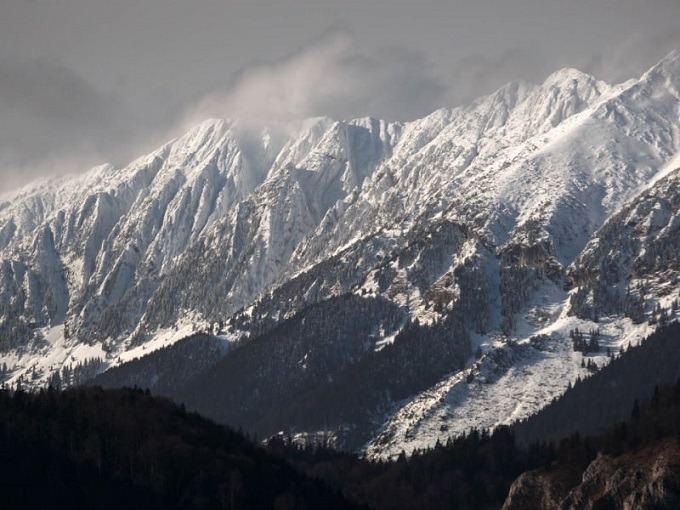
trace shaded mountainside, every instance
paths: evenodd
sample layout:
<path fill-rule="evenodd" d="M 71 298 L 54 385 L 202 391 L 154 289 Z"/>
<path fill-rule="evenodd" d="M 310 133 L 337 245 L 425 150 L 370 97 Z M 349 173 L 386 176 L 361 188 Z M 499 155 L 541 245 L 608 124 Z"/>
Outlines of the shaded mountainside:
<path fill-rule="evenodd" d="M 382 415 L 382 411 L 396 400 L 405 398 L 432 385 L 443 375 L 461 366 L 469 355 L 469 341 L 454 334 L 461 327 L 451 322 L 452 317 L 437 325 L 403 324 L 406 318 L 400 310 L 386 299 L 349 295 L 325 301 L 306 309 L 270 332 L 235 346 L 227 356 L 214 355 L 203 371 L 196 365 L 189 364 L 195 376 L 182 380 L 183 369 L 189 361 L 187 355 L 194 356 L 206 349 L 192 353 L 197 340 L 187 340 L 136 361 L 107 371 L 92 382 L 110 387 L 136 384 L 185 403 L 189 407 L 224 423 L 238 424 L 261 435 L 270 435 L 281 430 L 337 430 L 347 424 L 355 425 L 340 434 L 338 446 L 349 449 L 359 448 Z M 376 352 L 372 347 L 380 331 L 394 333 L 394 341 Z M 178 348 L 185 343 L 189 350 Z"/>
<path fill-rule="evenodd" d="M 355 456 L 313 446 L 302 447 L 276 438 L 269 446 L 281 451 L 295 464 L 339 489 L 350 499 L 384 509 L 438 508 L 499 508 L 505 503 L 507 509 L 600 508 L 623 508 L 624 500 L 636 508 L 675 508 L 680 494 L 676 453 L 680 448 L 677 438 L 680 433 L 680 378 L 671 374 L 678 372 L 677 354 L 680 337 L 680 325 L 675 324 L 656 333 L 639 347 L 631 348 L 594 377 L 580 384 L 536 417 L 536 422 L 543 424 L 556 408 L 565 411 L 559 416 L 571 426 L 595 431 L 591 434 L 580 433 L 578 428 L 558 428 L 560 439 L 550 443 L 543 441 L 551 436 L 545 433 L 530 444 L 515 441 L 515 434 L 526 434 L 524 422 L 511 427 L 499 427 L 492 433 L 474 430 L 423 451 L 415 451 L 409 456 L 403 454 L 393 461 L 368 462 Z M 607 391 L 602 388 L 601 381 L 617 381 L 624 392 L 644 378 L 652 380 L 632 395 L 633 399 L 624 399 L 616 392 L 607 403 Z M 598 392 L 600 398 L 589 395 L 596 403 L 591 407 L 573 402 L 573 393 L 588 385 Z M 648 372 L 637 373 L 629 367 L 643 367 L 645 362 L 666 357 L 668 361 L 657 375 L 650 377 Z M 604 419 L 593 410 L 598 405 L 608 410 Z"/>
<path fill-rule="evenodd" d="M 34 394 L 0 391 L 0 486 L 3 504 L 8 508 L 227 508 L 231 509 L 356 508 L 318 481 L 307 478 L 282 460 L 266 452 L 239 433 L 186 412 L 175 405 L 137 390 L 78 389 L 61 392 L 50 390 Z"/>
<path fill-rule="evenodd" d="M 89 385 L 94 384 L 107 388 L 134 387 L 145 389 L 152 389 L 155 395 L 172 396 L 177 393 L 177 388 L 182 387 L 194 379 L 197 374 L 214 365 L 227 351 L 225 342 L 213 336 L 201 333 L 197 333 L 167 346 L 163 347 L 144 357 L 135 359 L 103 373 L 92 380 L 84 381 Z"/>
<path fill-rule="evenodd" d="M 615 487 L 622 499 L 648 492 L 647 501 L 662 501 L 649 496 L 662 484 L 672 496 L 674 466 L 656 454 L 665 448 L 657 443 L 680 433 L 680 402 L 676 386 L 664 389 L 664 385 L 679 378 L 680 324 L 675 323 L 662 328 L 640 344 L 626 349 L 597 373 L 577 384 L 539 414 L 510 428 L 500 427 L 491 434 L 474 430 L 440 444 L 431 450 L 410 452 L 388 462 L 372 462 L 313 443 L 303 447 L 297 442 L 288 443 L 280 437 L 270 440 L 269 447 L 288 459 L 308 474 L 320 478 L 351 500 L 377 508 L 391 509 L 430 508 L 500 508 L 515 481 L 509 508 L 536 508 L 537 501 L 546 500 L 545 508 L 568 497 L 588 498 L 597 493 L 604 493 L 605 486 L 582 484 L 584 470 L 593 462 L 597 461 L 589 472 L 599 484 L 616 472 L 619 485 L 609 484 L 610 496 Z M 327 394 L 321 386 L 320 394 L 339 401 L 328 410 L 343 409 L 344 393 Z M 328 400 L 320 399 L 314 402 L 321 412 L 327 412 Z M 655 478 L 646 478 L 636 475 L 636 469 L 655 474 Z M 369 386 L 367 395 L 351 395 L 356 399 L 369 399 L 372 394 Z M 543 474 L 532 471 L 553 465 Z M 219 384 L 210 384 L 202 388 L 217 388 Z M 299 400 L 310 398 L 303 393 Z M 296 403 L 287 402 L 293 410 Z M 659 469 L 646 469 L 648 464 Z"/>

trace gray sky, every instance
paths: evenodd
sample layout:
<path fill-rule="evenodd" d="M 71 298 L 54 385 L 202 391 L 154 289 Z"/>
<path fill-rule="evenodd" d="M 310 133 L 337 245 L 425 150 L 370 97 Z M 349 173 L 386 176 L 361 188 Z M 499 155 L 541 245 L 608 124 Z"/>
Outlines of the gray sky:
<path fill-rule="evenodd" d="M 549 73 L 566 66 L 576 67 L 612 82 L 637 76 L 680 45 L 680 0 L 669 0 L 266 0 L 0 0 L 0 193 L 40 174 L 81 170 L 106 161 L 122 164 L 166 140 L 194 121 L 211 116 L 239 116 L 260 119 L 328 115 L 345 118 L 369 115 L 400 120 L 418 118 L 441 106 L 454 106 L 490 92 L 510 80 L 542 81 Z"/>

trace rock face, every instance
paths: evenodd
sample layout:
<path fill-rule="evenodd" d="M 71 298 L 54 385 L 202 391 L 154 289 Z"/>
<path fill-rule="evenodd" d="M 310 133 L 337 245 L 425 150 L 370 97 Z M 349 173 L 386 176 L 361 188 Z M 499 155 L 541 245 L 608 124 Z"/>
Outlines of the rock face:
<path fill-rule="evenodd" d="M 210 120 L 123 168 L 101 167 L 71 178 L 40 183 L 0 196 L 0 380 L 14 385 L 75 384 L 94 371 L 112 368 L 201 331 L 218 337 L 219 346 L 199 351 L 193 375 L 191 358 L 170 361 L 181 350 L 164 352 L 163 387 L 171 388 L 168 366 L 182 366 L 182 381 L 194 380 L 193 388 L 219 381 L 225 406 L 212 414 L 233 423 L 272 409 L 265 396 L 277 387 L 276 413 L 256 419 L 263 431 L 353 430 L 354 446 L 377 458 L 427 446 L 473 427 L 491 427 L 531 415 L 588 371 L 568 332 L 598 330 L 600 349 L 587 352 L 590 363 L 607 363 L 607 352 L 644 336 L 655 324 L 679 317 L 677 158 L 680 144 L 680 53 L 673 53 L 638 79 L 614 87 L 573 69 L 558 71 L 540 85 L 514 82 L 462 108 L 443 109 L 407 124 L 370 119 L 339 121 L 323 118 L 256 128 L 234 120 Z M 331 409 L 338 395 L 359 395 Z"/>
<path fill-rule="evenodd" d="M 579 510 L 614 509 L 637 510 L 676 509 L 680 507 L 680 446 L 677 441 L 669 441 L 650 449 L 646 449 L 637 453 L 613 457 L 600 454 L 584 471 L 574 487 L 568 488 L 569 480 L 574 478 L 574 473 L 570 473 L 568 469 L 560 468 L 555 472 L 542 470 L 523 474 L 515 481 L 502 510 L 523 510 L 528 509 L 555 510 Z"/>
<path fill-rule="evenodd" d="M 503 506 L 503 510 L 551 510 L 559 508 L 559 489 L 557 494 L 554 493 L 553 483 L 546 476 L 536 472 L 528 472 L 522 474 L 513 484 L 506 500 Z"/>

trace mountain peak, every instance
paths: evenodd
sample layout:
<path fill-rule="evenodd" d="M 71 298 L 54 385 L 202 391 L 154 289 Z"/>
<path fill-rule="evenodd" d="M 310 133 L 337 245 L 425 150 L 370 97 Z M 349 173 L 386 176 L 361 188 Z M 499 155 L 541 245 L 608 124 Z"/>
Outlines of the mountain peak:
<path fill-rule="evenodd" d="M 567 67 L 558 70 L 549 75 L 544 81 L 543 86 L 551 86 L 555 85 L 558 86 L 575 81 L 579 83 L 590 84 L 595 83 L 598 81 L 594 76 L 574 68 Z"/>

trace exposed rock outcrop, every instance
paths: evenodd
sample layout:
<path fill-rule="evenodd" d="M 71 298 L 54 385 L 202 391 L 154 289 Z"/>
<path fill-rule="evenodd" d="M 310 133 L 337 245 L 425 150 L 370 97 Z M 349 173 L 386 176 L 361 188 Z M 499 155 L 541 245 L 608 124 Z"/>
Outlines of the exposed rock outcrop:
<path fill-rule="evenodd" d="M 514 482 L 502 510 L 538 509 L 543 510 L 601 510 L 610 509 L 639 510 L 675 509 L 680 507 L 680 446 L 677 440 L 671 440 L 635 453 L 615 457 L 601 454 L 586 468 L 577 484 L 569 489 L 566 485 L 573 474 L 572 466 L 564 466 L 551 470 L 540 470 L 524 473 Z"/>

